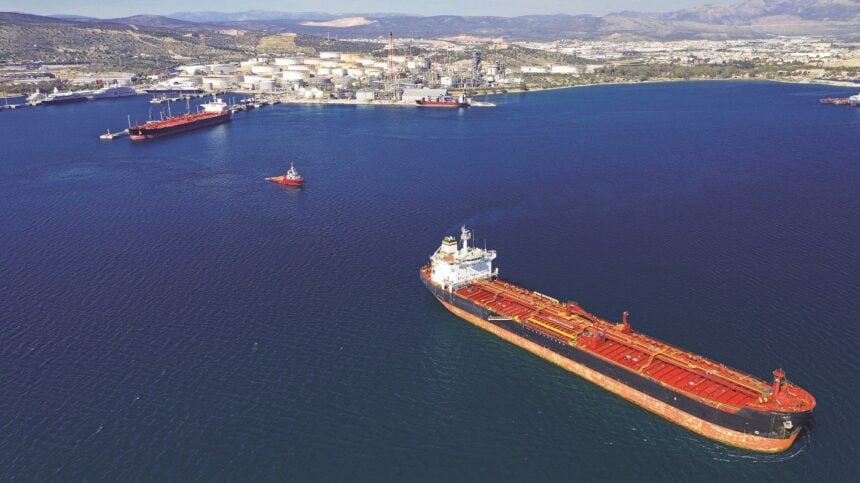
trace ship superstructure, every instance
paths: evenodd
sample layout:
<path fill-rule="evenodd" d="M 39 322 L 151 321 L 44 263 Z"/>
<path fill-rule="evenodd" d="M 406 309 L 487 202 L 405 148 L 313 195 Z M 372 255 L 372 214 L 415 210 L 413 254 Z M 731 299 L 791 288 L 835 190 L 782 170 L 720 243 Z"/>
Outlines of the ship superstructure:
<path fill-rule="evenodd" d="M 453 237 L 445 237 L 428 264 L 420 269 L 421 280 L 439 301 L 454 314 L 491 333 L 566 369 L 619 396 L 694 432 L 726 444 L 760 452 L 779 452 L 787 449 L 810 422 L 815 399 L 806 391 L 788 381 L 782 368 L 775 370 L 770 383 L 634 331 L 624 314 L 621 323 L 612 323 L 587 312 L 574 302 L 566 302 L 499 280 L 497 270 L 492 267 L 497 252 L 470 246 L 471 233 L 463 226 L 459 246 Z"/>
<path fill-rule="evenodd" d="M 458 246 L 456 238 L 450 235 L 444 238 L 441 245 L 431 257 L 431 281 L 445 290 L 456 290 L 472 282 L 490 279 L 498 274 L 498 270 L 493 270 L 492 264 L 496 257 L 496 252 L 492 250 L 485 250 L 469 245 L 472 235 L 464 225 L 461 229 L 461 238 L 462 246 Z"/>

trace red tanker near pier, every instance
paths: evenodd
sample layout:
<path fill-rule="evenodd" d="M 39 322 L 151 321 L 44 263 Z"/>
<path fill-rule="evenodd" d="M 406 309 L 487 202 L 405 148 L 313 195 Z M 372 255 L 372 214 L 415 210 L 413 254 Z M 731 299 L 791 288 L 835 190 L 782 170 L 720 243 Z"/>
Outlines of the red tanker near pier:
<path fill-rule="evenodd" d="M 229 107 L 220 99 L 216 98 L 212 101 L 201 105 L 202 111 L 197 113 L 175 116 L 162 120 L 132 126 L 128 129 L 131 140 L 145 140 L 188 131 L 194 129 L 219 124 L 230 120 L 231 114 Z"/>

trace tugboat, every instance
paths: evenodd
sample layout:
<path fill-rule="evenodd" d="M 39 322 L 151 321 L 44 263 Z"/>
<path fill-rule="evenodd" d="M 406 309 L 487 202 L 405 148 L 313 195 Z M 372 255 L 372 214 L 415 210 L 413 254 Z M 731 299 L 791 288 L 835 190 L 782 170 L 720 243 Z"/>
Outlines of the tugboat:
<path fill-rule="evenodd" d="M 266 178 L 266 180 L 275 183 L 291 186 L 303 186 L 304 180 L 297 171 L 291 162 L 290 168 L 286 174 L 281 176 L 271 177 Z"/>

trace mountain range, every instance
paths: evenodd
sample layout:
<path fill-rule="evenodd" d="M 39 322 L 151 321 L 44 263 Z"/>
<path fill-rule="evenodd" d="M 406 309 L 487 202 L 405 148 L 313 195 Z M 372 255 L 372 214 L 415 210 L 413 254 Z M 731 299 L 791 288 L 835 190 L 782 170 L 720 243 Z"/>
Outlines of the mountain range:
<path fill-rule="evenodd" d="M 383 38 L 393 31 L 397 37 L 440 38 L 466 36 L 515 40 L 553 40 L 567 38 L 621 40 L 658 40 L 760 38 L 781 35 L 800 35 L 821 36 L 850 40 L 860 40 L 860 0 L 745 0 L 731 5 L 707 5 L 664 13 L 620 12 L 602 16 L 586 15 L 531 15 L 514 17 L 445 15 L 423 16 L 394 13 L 334 14 L 319 12 L 285 12 L 254 10 L 235 13 L 209 12 L 180 12 L 168 16 L 142 15 L 121 18 L 101 19 L 71 15 L 41 16 L 0 12 L 0 25 L 30 25 L 34 24 L 108 29 L 147 28 L 179 34 L 192 32 L 218 35 L 233 32 L 254 32 L 259 35 L 286 32 L 325 37 L 334 36 L 341 38 Z"/>
<path fill-rule="evenodd" d="M 860 0 L 746 0 L 730 5 L 706 5 L 664 13 L 621 12 L 602 16 L 584 15 L 532 15 L 513 17 L 441 15 L 437 16 L 421 16 L 392 13 L 380 14 L 334 14 L 314 12 L 292 13 L 268 11 L 249 11 L 234 13 L 206 12 L 182 12 L 170 15 L 171 18 L 193 22 L 213 24 L 235 28 L 298 32 L 315 35 L 335 34 L 345 37 L 384 37 L 390 30 L 402 37 L 443 37 L 461 35 L 528 40 L 547 40 L 564 38 L 611 39 L 654 39 L 658 40 L 748 38 L 781 35 L 816 35 L 860 40 Z"/>

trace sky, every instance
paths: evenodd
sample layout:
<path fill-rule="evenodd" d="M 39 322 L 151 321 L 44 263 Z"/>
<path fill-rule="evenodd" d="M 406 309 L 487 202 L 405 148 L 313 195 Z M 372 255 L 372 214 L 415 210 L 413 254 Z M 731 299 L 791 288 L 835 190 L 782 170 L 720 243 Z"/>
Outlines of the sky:
<path fill-rule="evenodd" d="M 426 15 L 490 15 L 505 16 L 564 13 L 569 14 L 603 14 L 625 10 L 657 12 L 675 10 L 696 5 L 737 3 L 742 0 L 509 0 L 433 0 L 429 1 L 399 0 L 209 0 L 202 2 L 179 0 L 112 1 L 108 0 L 0 0 L 0 11 L 12 11 L 42 15 L 59 14 L 69 14 L 108 18 L 144 14 L 157 14 L 164 15 L 182 11 L 212 11 L 233 12 L 253 9 L 298 12 L 356 13 L 393 12 Z"/>

